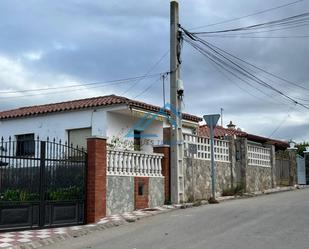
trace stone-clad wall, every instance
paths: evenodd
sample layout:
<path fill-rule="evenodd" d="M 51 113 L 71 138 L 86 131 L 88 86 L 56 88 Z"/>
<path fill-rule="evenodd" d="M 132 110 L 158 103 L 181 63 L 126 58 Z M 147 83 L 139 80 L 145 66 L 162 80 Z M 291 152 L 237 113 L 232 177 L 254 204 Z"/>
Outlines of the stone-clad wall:
<path fill-rule="evenodd" d="M 113 176 L 109 175 L 107 178 L 107 196 L 106 201 L 107 211 L 107 215 L 129 212 L 135 210 L 135 202 L 134 191 L 135 193 L 134 184 L 135 180 L 134 176 Z M 149 177 L 149 201 L 148 206 L 151 208 L 164 205 L 164 177 Z"/>
<path fill-rule="evenodd" d="M 211 194 L 211 162 L 207 160 L 194 159 L 190 158 L 184 158 L 185 180 L 185 200 L 190 202 L 195 200 L 208 199 Z M 231 163 L 220 162 L 216 162 L 216 172 L 217 176 L 216 185 L 216 192 L 221 196 L 223 189 L 230 188 L 232 179 L 231 174 Z"/>
<path fill-rule="evenodd" d="M 271 167 L 251 166 L 248 165 L 246 169 L 246 192 L 252 192 L 261 191 L 272 188 L 272 179 L 271 175 L 272 175 Z"/>
<path fill-rule="evenodd" d="M 149 207 L 152 208 L 164 205 L 165 196 L 164 195 L 164 177 L 150 177 L 149 180 Z"/>
<path fill-rule="evenodd" d="M 108 215 L 133 211 L 135 207 L 134 206 L 134 177 L 132 176 L 107 176 L 107 215 Z"/>

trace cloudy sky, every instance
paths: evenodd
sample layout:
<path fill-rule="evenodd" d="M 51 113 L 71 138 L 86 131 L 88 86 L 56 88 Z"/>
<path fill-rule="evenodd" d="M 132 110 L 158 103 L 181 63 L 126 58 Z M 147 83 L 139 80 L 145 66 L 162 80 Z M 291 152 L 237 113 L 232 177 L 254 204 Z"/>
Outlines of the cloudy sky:
<path fill-rule="evenodd" d="M 122 95 L 162 106 L 162 82 L 156 77 L 114 85 L 104 85 L 95 84 L 84 87 L 13 93 L 14 91 L 69 86 L 75 84 L 97 83 L 147 74 L 154 74 L 169 71 L 169 55 L 165 56 L 169 48 L 169 0 L 129 1 L 71 0 L 59 1 L 35 0 L 0 0 L 0 111 L 17 107 L 102 95 L 113 94 Z M 234 78 L 230 79 L 226 78 L 204 57 L 185 43 L 182 55 L 182 76 L 185 86 L 184 108 L 186 112 L 199 115 L 220 112 L 220 108 L 224 109 L 224 124 L 231 120 L 239 127 L 251 133 L 283 139 L 293 138 L 298 141 L 309 140 L 309 110 L 292 104 L 273 92 L 265 89 L 266 95 Z M 309 87 L 309 38 L 278 39 L 274 38 L 241 38 L 207 37 L 208 41 L 250 62 L 297 84 Z M 186 1 L 182 0 L 180 4 L 181 25 L 189 30 L 195 27 L 220 22 L 228 19 L 235 18 L 291 2 L 293 0 L 220 0 L 204 0 Z M 238 27 L 274 20 L 303 13 L 309 11 L 309 1 L 305 0 L 288 7 L 226 23 L 219 25 L 201 28 L 195 31 L 205 31 Z M 293 97 L 302 98 L 309 107 L 309 91 L 278 81 L 266 81 Z M 253 35 L 256 36 L 286 36 L 309 35 L 308 25 L 300 28 Z"/>

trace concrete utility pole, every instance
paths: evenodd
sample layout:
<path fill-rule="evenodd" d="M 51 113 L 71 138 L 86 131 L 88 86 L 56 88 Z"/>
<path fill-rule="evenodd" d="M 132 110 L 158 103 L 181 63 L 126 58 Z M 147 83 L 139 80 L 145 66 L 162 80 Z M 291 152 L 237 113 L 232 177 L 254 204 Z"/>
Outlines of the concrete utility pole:
<path fill-rule="evenodd" d="M 179 78 L 180 78 L 180 44 L 179 21 L 179 5 L 177 1 L 173 0 L 170 4 L 170 90 L 171 118 L 176 122 L 172 125 L 171 134 L 171 199 L 172 203 L 179 203 L 183 201 L 184 190 L 183 163 L 183 141 L 182 130 L 181 109 L 183 93 L 183 85 Z"/>

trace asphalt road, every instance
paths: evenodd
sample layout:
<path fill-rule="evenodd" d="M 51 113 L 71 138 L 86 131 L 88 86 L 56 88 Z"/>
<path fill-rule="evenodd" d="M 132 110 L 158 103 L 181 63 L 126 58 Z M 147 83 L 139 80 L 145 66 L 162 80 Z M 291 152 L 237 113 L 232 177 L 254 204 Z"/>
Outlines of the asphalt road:
<path fill-rule="evenodd" d="M 48 248 L 59 248 L 64 249 L 68 248 L 107 249 L 150 249 L 154 248 L 159 249 L 193 249 L 197 248 L 202 249 L 282 249 L 309 249 L 309 189 L 301 190 L 270 195 L 247 199 L 229 201 L 216 205 L 210 205 L 194 208 L 176 211 L 144 219 L 134 223 L 90 234 L 86 236 L 69 240 L 47 247 Z"/>

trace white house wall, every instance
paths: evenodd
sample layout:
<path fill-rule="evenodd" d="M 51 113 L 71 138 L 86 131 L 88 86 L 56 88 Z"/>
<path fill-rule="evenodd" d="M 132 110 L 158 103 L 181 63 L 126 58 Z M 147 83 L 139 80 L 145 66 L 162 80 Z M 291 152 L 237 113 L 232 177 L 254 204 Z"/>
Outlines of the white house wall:
<path fill-rule="evenodd" d="M 113 137 L 118 138 L 122 141 L 129 140 L 133 145 L 133 137 L 128 137 L 126 136 L 130 130 L 130 129 L 134 129 L 134 125 L 138 122 L 139 118 L 133 116 L 120 114 L 120 113 L 107 112 L 108 127 L 107 128 L 107 136 L 110 142 Z M 162 143 L 163 139 L 163 122 L 161 121 L 154 120 L 147 126 L 143 132 L 145 134 L 155 134 L 158 136 L 151 139 L 154 144 Z M 142 151 L 153 152 L 152 145 L 148 142 L 144 140 L 148 139 L 142 139 L 141 144 L 142 142 Z"/>
<path fill-rule="evenodd" d="M 83 110 L 59 113 L 54 113 L 46 115 L 26 117 L 26 118 L 11 119 L 0 121 L 0 138 L 2 135 L 6 141 L 9 136 L 15 137 L 14 136 L 22 134 L 32 133 L 44 140 L 48 137 L 52 139 L 67 141 L 68 139 L 68 130 L 86 128 L 92 128 L 91 133 L 94 136 L 101 136 L 108 137 L 109 143 L 114 136 L 125 140 L 129 140 L 133 143 L 133 138 L 126 137 L 129 130 L 135 125 L 139 118 L 133 116 L 112 112 L 106 109 L 99 109 L 97 110 Z M 152 139 L 154 144 L 160 144 L 163 140 L 163 122 L 161 121 L 153 120 L 145 130 L 144 133 L 149 134 L 157 134 L 157 137 Z M 149 142 L 147 146 L 146 141 L 142 141 L 142 150 L 149 152 L 152 152 L 152 146 Z"/>
<path fill-rule="evenodd" d="M 101 136 L 106 136 L 106 112 L 103 110 L 87 110 L 83 111 L 80 111 L 57 113 L 50 114 L 41 116 L 21 118 L 17 119 L 11 119 L 0 121 L 0 136 L 2 136 L 7 140 L 9 136 L 13 136 L 21 134 L 33 133 L 38 136 L 42 139 L 46 139 L 47 137 L 54 138 L 57 140 L 61 139 L 63 141 L 67 141 L 67 130 L 72 129 L 88 128 L 92 127 L 92 135 Z"/>

